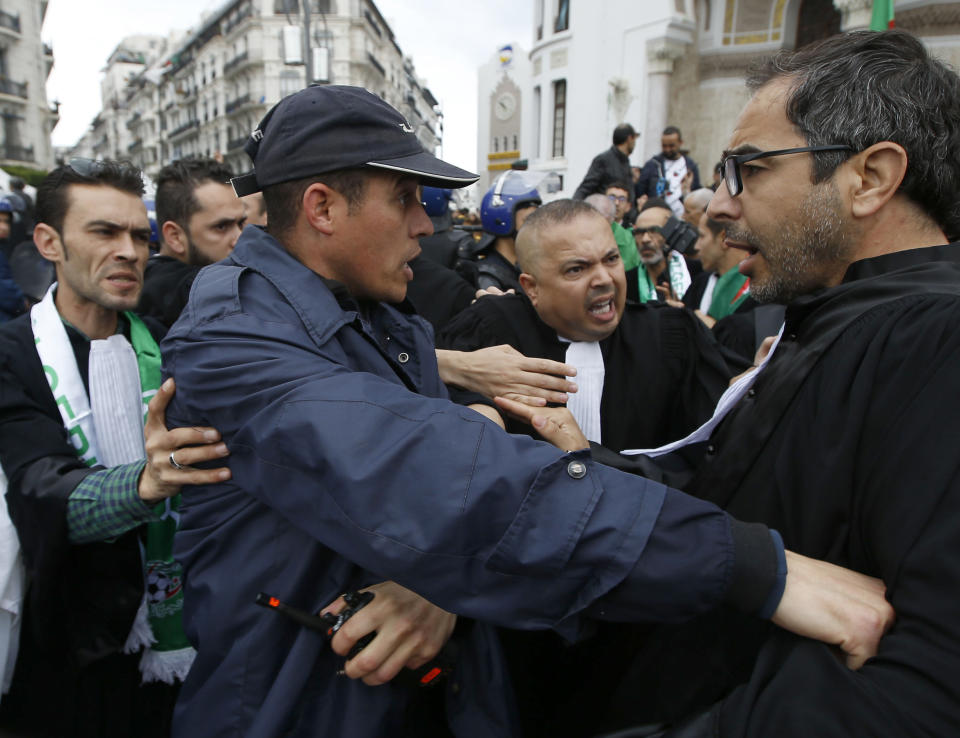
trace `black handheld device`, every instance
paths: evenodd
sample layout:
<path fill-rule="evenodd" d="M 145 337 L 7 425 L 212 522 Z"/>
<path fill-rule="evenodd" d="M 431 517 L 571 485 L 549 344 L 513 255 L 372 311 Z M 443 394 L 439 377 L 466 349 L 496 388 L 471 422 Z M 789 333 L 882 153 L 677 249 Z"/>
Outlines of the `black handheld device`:
<path fill-rule="evenodd" d="M 303 626 L 320 633 L 329 641 L 352 616 L 374 599 L 374 593 L 350 591 L 342 595 L 347 605 L 340 613 L 312 614 L 283 602 L 275 597 L 263 592 L 259 592 L 255 600 L 257 604 L 286 616 Z M 417 669 L 402 669 L 395 678 L 396 682 L 409 686 L 430 687 L 440 683 L 452 670 L 455 663 L 455 645 L 449 641 L 435 658 Z M 347 654 L 346 660 L 352 659 L 377 636 L 377 631 L 372 631 L 358 640 Z"/>
<path fill-rule="evenodd" d="M 685 221 L 674 216 L 671 216 L 661 231 L 668 247 L 682 254 L 686 254 L 696 242 L 699 237 L 699 233 L 697 229 Z"/>

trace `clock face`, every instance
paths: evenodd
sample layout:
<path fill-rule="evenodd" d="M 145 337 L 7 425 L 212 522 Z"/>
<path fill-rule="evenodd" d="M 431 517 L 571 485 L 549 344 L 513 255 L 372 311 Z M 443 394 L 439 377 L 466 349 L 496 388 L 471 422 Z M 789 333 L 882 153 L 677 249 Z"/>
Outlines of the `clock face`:
<path fill-rule="evenodd" d="M 498 119 L 505 121 L 512 117 L 517 107 L 517 101 L 515 96 L 509 92 L 504 92 L 497 97 L 494 106 L 494 112 Z"/>

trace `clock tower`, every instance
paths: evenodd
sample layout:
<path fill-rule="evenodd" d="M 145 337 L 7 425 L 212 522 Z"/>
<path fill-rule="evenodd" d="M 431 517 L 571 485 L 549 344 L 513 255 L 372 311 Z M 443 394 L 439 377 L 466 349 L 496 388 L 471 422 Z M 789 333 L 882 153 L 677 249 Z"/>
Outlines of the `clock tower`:
<path fill-rule="evenodd" d="M 509 170 L 514 162 L 528 157 L 524 140 L 524 126 L 530 123 L 524 119 L 523 90 L 529 85 L 529 61 L 525 52 L 514 43 L 499 47 L 492 61 L 480 69 L 479 90 L 478 141 L 478 166 L 481 176 L 477 189 L 481 196 L 502 171 Z"/>

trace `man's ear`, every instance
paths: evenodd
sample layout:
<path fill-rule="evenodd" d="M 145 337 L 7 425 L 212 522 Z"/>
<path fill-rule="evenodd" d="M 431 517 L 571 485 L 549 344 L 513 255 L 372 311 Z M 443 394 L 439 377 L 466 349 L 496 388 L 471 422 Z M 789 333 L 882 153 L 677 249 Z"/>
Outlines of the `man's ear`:
<path fill-rule="evenodd" d="M 908 158 L 905 149 L 895 142 L 884 141 L 873 145 L 851 158 L 850 169 L 852 178 L 851 201 L 852 214 L 856 217 L 865 217 L 875 214 L 894 196 L 903 180 L 908 166 Z"/>
<path fill-rule="evenodd" d="M 33 239 L 38 251 L 46 260 L 57 263 L 63 260 L 63 246 L 59 233 L 46 223 L 39 223 L 34 226 Z"/>
<path fill-rule="evenodd" d="M 528 273 L 524 272 L 519 275 L 519 282 L 524 291 L 535 308 L 538 304 L 538 295 L 537 282 L 535 277 Z"/>
<path fill-rule="evenodd" d="M 309 224 L 316 230 L 325 235 L 332 235 L 339 220 L 349 212 L 349 205 L 341 195 L 326 184 L 318 182 L 310 185 L 304 192 L 301 203 L 304 216 Z"/>
<path fill-rule="evenodd" d="M 187 235 L 182 227 L 174 221 L 168 220 L 163 223 L 161 227 L 161 236 L 163 244 L 178 256 L 185 257 L 188 251 L 188 240 Z"/>

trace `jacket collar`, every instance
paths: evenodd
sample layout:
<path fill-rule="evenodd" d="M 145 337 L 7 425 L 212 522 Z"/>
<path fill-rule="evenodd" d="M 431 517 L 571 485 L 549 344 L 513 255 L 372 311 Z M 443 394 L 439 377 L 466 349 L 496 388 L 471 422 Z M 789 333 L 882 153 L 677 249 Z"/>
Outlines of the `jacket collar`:
<path fill-rule="evenodd" d="M 960 262 L 960 243 L 915 248 L 882 255 L 854 262 L 848 267 L 842 282 L 847 283 L 866 278 L 880 275 L 921 264 L 944 261 L 949 262 Z"/>
<path fill-rule="evenodd" d="M 314 272 L 295 258 L 272 236 L 261 228 L 246 228 L 225 263 L 233 263 L 261 274 L 281 293 L 298 314 L 314 341 L 322 345 L 344 325 L 357 319 L 359 312 L 358 304 L 341 283 L 326 278 Z"/>
<path fill-rule="evenodd" d="M 612 151 L 617 158 L 625 162 L 629 162 L 629 157 L 623 152 L 615 145 L 613 145 L 610 150 Z"/>

